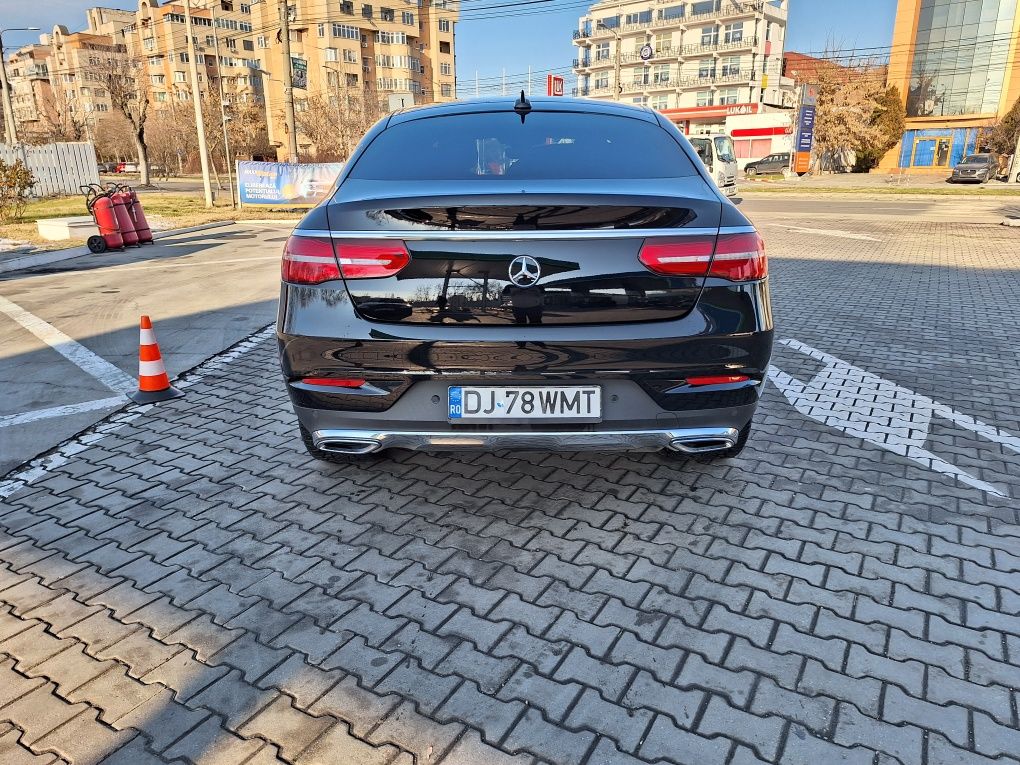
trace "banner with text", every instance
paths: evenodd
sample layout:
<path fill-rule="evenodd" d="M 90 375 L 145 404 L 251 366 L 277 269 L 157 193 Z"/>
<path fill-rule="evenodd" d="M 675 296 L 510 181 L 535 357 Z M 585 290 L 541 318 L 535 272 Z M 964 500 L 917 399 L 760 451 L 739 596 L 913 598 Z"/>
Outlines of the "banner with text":
<path fill-rule="evenodd" d="M 261 205 L 314 206 L 330 191 L 343 165 L 338 163 L 300 164 L 239 161 L 237 167 L 238 196 L 243 205 Z"/>

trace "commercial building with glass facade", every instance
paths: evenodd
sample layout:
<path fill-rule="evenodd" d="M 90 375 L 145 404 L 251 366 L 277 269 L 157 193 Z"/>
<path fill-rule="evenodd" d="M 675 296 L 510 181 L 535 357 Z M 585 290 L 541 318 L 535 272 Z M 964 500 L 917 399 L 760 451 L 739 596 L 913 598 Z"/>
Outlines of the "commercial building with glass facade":
<path fill-rule="evenodd" d="M 897 85 L 904 97 L 907 118 L 902 142 L 884 158 L 879 170 L 903 169 L 914 172 L 944 172 L 958 163 L 963 156 L 979 148 L 981 132 L 1005 113 L 1020 96 L 1020 0 L 899 0 L 889 65 L 888 85 Z"/>

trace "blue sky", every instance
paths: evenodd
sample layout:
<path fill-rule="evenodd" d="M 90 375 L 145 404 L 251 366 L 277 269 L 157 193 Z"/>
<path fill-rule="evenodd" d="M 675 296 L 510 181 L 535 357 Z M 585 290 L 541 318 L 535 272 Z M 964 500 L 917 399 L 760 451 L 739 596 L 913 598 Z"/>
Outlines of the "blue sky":
<path fill-rule="evenodd" d="M 523 0 L 460 0 L 462 19 L 457 28 L 456 49 L 460 96 L 473 96 L 477 70 L 482 92 L 499 92 L 504 67 L 507 73 L 508 93 L 526 85 L 528 66 L 533 68 L 534 93 L 544 92 L 545 75 L 550 71 L 569 67 L 576 50 L 571 44 L 571 33 L 587 5 L 576 0 L 534 0 L 531 6 L 503 8 L 496 11 L 471 10 Z M 854 0 L 850 14 L 846 0 L 790 0 L 790 9 L 787 49 L 807 53 L 822 51 L 831 40 L 840 48 L 889 46 L 891 39 L 896 0 Z M 44 2 L 20 2 L 16 0 L 0 0 L 2 27 L 38 26 L 46 32 L 59 22 L 73 31 L 84 27 L 85 9 L 95 5 L 128 9 L 137 8 L 137 0 L 48 0 Z M 15 47 L 36 40 L 38 33 L 10 32 L 4 39 L 5 47 Z M 471 18 L 495 13 L 520 14 L 526 11 L 530 13 L 499 18 Z"/>

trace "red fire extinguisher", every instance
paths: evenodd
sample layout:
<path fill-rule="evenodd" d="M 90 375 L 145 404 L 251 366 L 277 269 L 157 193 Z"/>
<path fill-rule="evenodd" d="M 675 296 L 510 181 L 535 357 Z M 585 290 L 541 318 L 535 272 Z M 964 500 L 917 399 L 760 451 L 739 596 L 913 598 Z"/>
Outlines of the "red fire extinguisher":
<path fill-rule="evenodd" d="M 119 185 L 120 192 L 127 195 L 127 204 L 140 244 L 153 243 L 153 236 L 145 215 L 142 205 L 135 190 L 131 187 L 127 185 Z"/>
<path fill-rule="evenodd" d="M 133 220 L 129 211 L 130 197 L 118 188 L 116 184 L 110 184 L 109 194 L 114 206 L 114 211 L 125 245 L 140 246 L 138 234 Z"/>
<path fill-rule="evenodd" d="M 101 233 L 92 236 L 87 239 L 86 243 L 90 251 L 97 254 L 112 249 L 124 249 L 124 240 L 121 234 L 113 203 L 109 193 L 97 186 L 81 186 L 80 190 L 85 194 L 87 208 Z"/>

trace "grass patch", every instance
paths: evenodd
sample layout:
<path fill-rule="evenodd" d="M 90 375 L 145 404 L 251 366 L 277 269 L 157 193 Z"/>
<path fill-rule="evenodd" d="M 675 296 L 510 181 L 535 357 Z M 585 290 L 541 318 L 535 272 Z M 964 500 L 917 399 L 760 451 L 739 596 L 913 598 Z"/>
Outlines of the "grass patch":
<path fill-rule="evenodd" d="M 229 202 L 218 198 L 213 208 L 207 210 L 201 193 L 171 192 L 147 192 L 140 195 L 146 216 L 155 231 L 189 227 L 206 223 L 231 220 L 295 219 L 304 215 L 305 209 L 297 208 L 247 207 L 240 209 L 231 209 Z M 36 251 L 62 249 L 84 244 L 84 240 L 65 240 L 53 242 L 40 238 L 35 221 L 41 219 L 88 215 L 83 196 L 70 196 L 31 201 L 27 205 L 21 222 L 0 226 L 0 238 L 29 242 L 37 246 Z"/>
<path fill-rule="evenodd" d="M 888 195 L 996 197 L 1011 196 L 1020 197 L 1020 185 L 998 184 L 991 186 L 981 186 L 977 185 L 913 186 L 889 184 L 864 186 L 814 186 L 809 184 L 783 185 L 768 183 L 752 184 L 745 181 L 739 193 L 816 194 L 853 195 Z"/>

